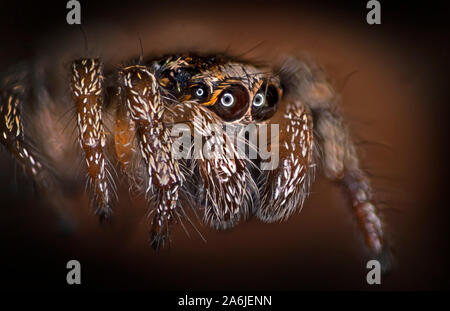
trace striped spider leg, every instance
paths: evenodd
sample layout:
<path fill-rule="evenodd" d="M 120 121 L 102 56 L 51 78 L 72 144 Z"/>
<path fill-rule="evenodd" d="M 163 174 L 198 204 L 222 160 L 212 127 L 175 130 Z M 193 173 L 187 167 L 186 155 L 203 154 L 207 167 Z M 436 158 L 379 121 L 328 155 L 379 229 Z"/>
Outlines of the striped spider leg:
<path fill-rule="evenodd" d="M 112 195 L 114 191 L 114 188 L 109 165 L 105 151 L 106 145 L 106 139 L 105 128 L 103 118 L 104 101 L 103 74 L 103 67 L 98 59 L 80 59 L 72 63 L 72 76 L 71 85 L 73 100 L 76 107 L 78 134 L 78 139 L 86 164 L 88 176 L 88 181 L 91 192 L 91 203 L 94 207 L 96 213 L 101 221 L 110 217 L 112 211 L 111 206 Z"/>
<path fill-rule="evenodd" d="M 282 220 L 289 216 L 296 209 L 301 207 L 305 198 L 308 194 L 310 184 L 314 177 L 314 170 L 316 163 L 327 178 L 340 184 L 348 193 L 352 203 L 352 210 L 369 251 L 381 261 L 384 269 L 389 269 L 391 257 L 389 248 L 387 244 L 379 212 L 375 204 L 373 191 L 367 174 L 361 169 L 357 152 L 337 103 L 337 97 L 332 87 L 326 80 L 323 73 L 316 65 L 288 58 L 279 70 L 281 82 L 284 87 L 284 95 L 280 108 L 269 122 L 280 123 L 279 149 L 280 159 L 280 165 L 276 170 L 265 172 L 262 194 L 262 205 L 256 215 L 261 219 L 268 222 Z"/>
<path fill-rule="evenodd" d="M 122 96 L 122 105 L 125 105 L 134 125 L 138 142 L 139 152 L 143 159 L 148 173 L 147 193 L 154 195 L 155 207 L 155 214 L 151 234 L 151 243 L 154 249 L 164 245 L 169 233 L 169 224 L 176 219 L 176 208 L 179 203 L 179 191 L 183 183 L 183 179 L 178 162 L 174 157 L 172 149 L 172 140 L 169 129 L 163 123 L 163 115 L 166 110 L 160 94 L 159 85 L 154 75 L 148 67 L 137 65 L 124 68 L 119 72 Z"/>
<path fill-rule="evenodd" d="M 24 101 L 29 100 L 29 95 L 28 78 L 25 72 L 8 75 L 2 82 L 2 88 L 0 96 L 0 115 L 1 119 L 0 126 L 1 135 L 0 140 L 2 144 L 15 158 L 30 176 L 39 184 L 44 181 L 46 172 L 32 144 L 25 135 L 23 115 L 24 106 Z"/>
<path fill-rule="evenodd" d="M 58 182 L 58 174 L 53 169 L 51 161 L 45 151 L 41 149 L 43 141 L 35 139 L 37 135 L 31 135 L 36 131 L 40 129 L 33 127 L 31 117 L 38 109 L 42 108 L 41 103 L 36 98 L 36 91 L 33 87 L 31 74 L 26 66 L 19 66 L 9 72 L 5 73 L 0 80 L 0 140 L 1 144 L 32 181 L 38 192 L 43 199 L 52 209 L 59 221 L 60 229 L 64 232 L 70 232 L 74 224 L 72 219 L 68 212 L 64 206 L 61 188 Z"/>

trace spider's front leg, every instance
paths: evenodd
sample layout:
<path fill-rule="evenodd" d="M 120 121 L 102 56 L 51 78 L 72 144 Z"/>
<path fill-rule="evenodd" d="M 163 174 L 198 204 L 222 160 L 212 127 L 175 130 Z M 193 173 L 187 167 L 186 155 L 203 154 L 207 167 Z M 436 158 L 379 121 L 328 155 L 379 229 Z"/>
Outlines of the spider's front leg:
<path fill-rule="evenodd" d="M 340 113 L 336 107 L 331 105 L 327 107 L 318 107 L 313 109 L 316 122 L 316 139 L 321 148 L 322 155 L 320 160 L 322 169 L 327 178 L 336 181 L 346 189 L 351 200 L 353 213 L 361 230 L 368 248 L 382 263 L 383 269 L 388 270 L 391 263 L 390 252 L 385 240 L 383 226 L 378 210 L 375 204 L 373 192 L 370 181 L 367 175 L 360 167 L 358 154 Z"/>
<path fill-rule="evenodd" d="M 284 125 L 292 144 L 285 140 L 279 143 L 281 150 L 286 143 L 286 150 L 291 144 L 292 150 L 288 152 L 292 158 L 290 163 L 305 152 L 310 158 L 312 150 L 317 151 L 315 157 L 319 162 L 322 170 L 326 177 L 337 182 L 347 190 L 352 202 L 352 210 L 364 237 L 367 246 L 373 255 L 382 261 L 383 268 L 388 270 L 390 262 L 390 253 L 386 243 L 383 227 L 378 210 L 373 200 L 373 193 L 368 176 L 360 167 L 358 154 L 337 104 L 337 97 L 321 70 L 313 64 L 308 64 L 291 59 L 283 65 L 281 79 L 284 83 L 288 96 L 295 99 L 298 104 L 294 106 L 289 106 L 285 114 L 290 121 Z M 304 109 L 311 110 L 314 122 L 314 126 L 305 119 L 302 124 L 303 117 L 299 118 Z M 282 165 L 284 177 L 289 176 L 295 168 Z M 288 188 L 279 187 L 269 194 L 274 198 L 278 195 L 277 190 L 284 191 Z M 308 142 L 314 140 L 314 144 L 304 145 L 305 134 Z M 311 163 L 313 159 L 309 158 L 306 163 Z M 310 135 L 313 127 L 314 137 Z M 283 176 L 279 174 L 278 178 L 283 180 Z"/>
<path fill-rule="evenodd" d="M 151 244 L 156 249 L 164 245 L 169 233 L 169 225 L 178 215 L 176 209 L 178 203 L 179 191 L 183 181 L 183 177 L 180 171 L 179 164 L 172 153 L 172 140 L 169 129 L 163 124 L 163 116 L 165 108 L 160 96 L 157 80 L 147 67 L 137 65 L 124 68 L 120 71 L 121 86 L 123 90 L 123 103 L 127 108 L 135 127 L 139 150 L 146 165 L 148 176 L 148 186 L 147 191 L 155 195 L 155 214 L 151 234 Z"/>
<path fill-rule="evenodd" d="M 98 59 L 80 59 L 72 63 L 72 78 L 71 82 L 73 99 L 76 106 L 78 131 L 79 134 L 78 139 L 86 161 L 89 184 L 92 192 L 91 197 L 91 202 L 95 209 L 95 213 L 103 220 L 108 218 L 112 212 L 111 207 L 111 195 L 113 191 L 113 183 L 111 179 L 109 164 L 106 157 L 106 138 L 102 112 L 104 101 L 103 76 L 102 65 Z"/>

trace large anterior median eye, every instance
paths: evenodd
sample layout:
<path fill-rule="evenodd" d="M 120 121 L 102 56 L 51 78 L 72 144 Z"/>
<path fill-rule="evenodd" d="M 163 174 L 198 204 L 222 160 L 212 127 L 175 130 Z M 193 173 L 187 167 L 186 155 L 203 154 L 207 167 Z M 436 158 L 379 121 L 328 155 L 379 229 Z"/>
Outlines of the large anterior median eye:
<path fill-rule="evenodd" d="M 235 102 L 235 98 L 234 98 L 233 94 L 229 93 L 225 93 L 221 98 L 220 104 L 224 106 L 225 107 L 229 107 L 233 106 L 234 102 Z"/>
<path fill-rule="evenodd" d="M 273 85 L 269 85 L 263 84 L 256 94 L 253 99 L 252 106 L 252 116 L 253 120 L 260 121 L 266 120 L 273 116 L 277 109 L 279 101 L 279 97 L 280 97 L 278 88 Z"/>
<path fill-rule="evenodd" d="M 219 116 L 226 121 L 233 121 L 241 118 L 245 114 L 248 109 L 249 103 L 249 95 L 245 87 L 238 85 L 233 85 L 226 88 L 221 92 L 216 101 L 210 108 Z"/>

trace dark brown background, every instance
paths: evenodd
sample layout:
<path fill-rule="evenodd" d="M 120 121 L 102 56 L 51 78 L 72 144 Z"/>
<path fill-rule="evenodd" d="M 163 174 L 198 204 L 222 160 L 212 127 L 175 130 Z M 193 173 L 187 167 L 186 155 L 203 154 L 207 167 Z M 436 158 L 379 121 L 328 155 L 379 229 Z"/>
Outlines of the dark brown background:
<path fill-rule="evenodd" d="M 383 278 L 381 286 L 368 286 L 365 281 L 365 255 L 345 198 L 338 187 L 319 176 L 302 211 L 281 224 L 264 224 L 253 219 L 228 232 L 216 232 L 204 226 L 199 228 L 208 241 L 205 245 L 191 228 L 189 239 L 179 227 L 173 231 L 171 249 L 156 253 L 147 245 L 148 222 L 141 198 L 131 201 L 125 189 L 121 193 L 121 201 L 112 224 L 100 226 L 88 208 L 85 196 L 73 198 L 67 206 L 76 214 L 78 228 L 73 235 L 61 235 L 51 211 L 37 204 L 38 198 L 19 173 L 16 178 L 14 164 L 4 152 L 0 157 L 0 249 L 1 285 L 6 288 L 65 288 L 66 262 L 73 258 L 82 262 L 82 288 L 209 289 L 359 289 L 410 290 L 450 288 L 448 227 L 449 223 L 447 176 L 447 115 L 448 34 L 443 27 L 449 11 L 443 4 L 428 2 L 427 7 L 416 7 L 409 3 L 399 7 L 382 0 L 382 26 L 368 26 L 365 21 L 365 1 L 348 2 L 345 6 L 332 1 L 320 1 L 315 4 L 301 3 L 165 1 L 138 3 L 134 1 L 81 1 L 83 30 L 87 33 L 90 52 L 114 64 L 139 53 L 139 35 L 142 39 L 144 53 L 192 49 L 199 50 L 226 50 L 234 54 L 244 53 L 256 46 L 246 57 L 271 61 L 284 54 L 311 55 L 326 68 L 342 97 L 343 109 L 361 147 L 364 165 L 374 176 L 374 183 L 379 195 L 388 204 L 385 212 L 386 224 L 395 248 L 396 265 L 391 274 Z M 0 5 L 0 66 L 2 70 L 20 60 L 48 56 L 55 62 L 66 61 L 70 54 L 81 56 L 84 50 L 84 42 L 79 28 L 65 24 L 66 10 L 64 0 L 60 5 L 40 3 Z"/>

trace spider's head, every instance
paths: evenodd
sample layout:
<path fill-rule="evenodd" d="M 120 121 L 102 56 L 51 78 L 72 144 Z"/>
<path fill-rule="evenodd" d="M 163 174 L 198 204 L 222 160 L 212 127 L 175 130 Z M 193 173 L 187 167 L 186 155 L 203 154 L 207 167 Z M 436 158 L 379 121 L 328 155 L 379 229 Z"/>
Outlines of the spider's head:
<path fill-rule="evenodd" d="M 226 122 L 245 121 L 264 121 L 273 116 L 279 104 L 282 94 L 279 78 L 273 75 L 270 70 L 258 68 L 252 65 L 227 58 L 223 58 L 207 56 L 202 57 L 194 56 L 167 57 L 157 63 L 157 75 L 160 86 L 178 101 L 193 101 L 207 107 Z"/>

